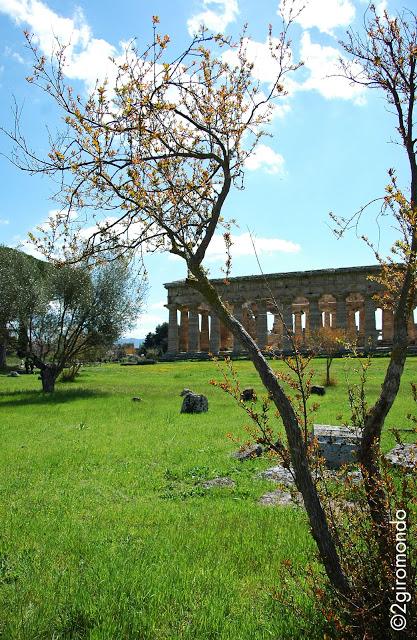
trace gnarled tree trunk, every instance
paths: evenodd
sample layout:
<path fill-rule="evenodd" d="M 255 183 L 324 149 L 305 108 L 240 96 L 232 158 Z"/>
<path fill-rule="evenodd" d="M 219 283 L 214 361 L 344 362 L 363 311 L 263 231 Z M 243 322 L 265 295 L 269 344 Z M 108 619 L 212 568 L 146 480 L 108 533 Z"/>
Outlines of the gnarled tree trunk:
<path fill-rule="evenodd" d="M 7 362 L 6 360 L 7 344 L 6 340 L 1 340 L 0 345 L 0 369 L 2 369 L 6 368 Z"/>
<path fill-rule="evenodd" d="M 46 393 L 53 393 L 55 389 L 55 383 L 58 376 L 60 372 L 57 366 L 51 365 L 44 365 L 41 369 L 42 390 Z"/>

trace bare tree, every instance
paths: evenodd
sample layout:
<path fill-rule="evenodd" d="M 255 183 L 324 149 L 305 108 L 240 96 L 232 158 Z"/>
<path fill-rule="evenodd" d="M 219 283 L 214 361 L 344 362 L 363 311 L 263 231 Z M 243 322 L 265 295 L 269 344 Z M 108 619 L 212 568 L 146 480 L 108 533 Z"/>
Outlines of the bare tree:
<path fill-rule="evenodd" d="M 334 357 L 340 354 L 343 350 L 348 338 L 345 330 L 334 327 L 328 327 L 324 326 L 312 333 L 307 340 L 308 347 L 312 348 L 314 353 L 322 355 L 326 358 L 326 369 L 325 386 L 331 386 L 332 383 L 330 375 L 331 367 Z"/>

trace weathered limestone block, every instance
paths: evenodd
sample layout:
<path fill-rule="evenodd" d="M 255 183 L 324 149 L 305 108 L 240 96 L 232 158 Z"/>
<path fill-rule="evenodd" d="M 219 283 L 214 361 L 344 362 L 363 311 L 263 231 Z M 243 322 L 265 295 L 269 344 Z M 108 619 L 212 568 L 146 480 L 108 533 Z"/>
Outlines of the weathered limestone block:
<path fill-rule="evenodd" d="M 263 447 L 259 444 L 253 444 L 239 450 L 233 453 L 232 456 L 237 459 L 242 461 L 261 456 L 264 451 Z"/>
<path fill-rule="evenodd" d="M 417 444 L 412 443 L 410 444 L 398 444 L 386 455 L 386 459 L 393 465 L 405 469 L 414 469 L 417 465 Z"/>
<path fill-rule="evenodd" d="M 233 487 L 235 486 L 235 482 L 230 478 L 226 477 L 217 477 L 203 483 L 203 488 L 207 489 L 216 488 Z"/>
<path fill-rule="evenodd" d="M 203 395 L 196 394 L 192 393 L 189 393 L 184 396 L 183 403 L 181 409 L 181 413 L 200 413 L 208 411 L 208 399 Z"/>
<path fill-rule="evenodd" d="M 277 489 L 272 492 L 269 492 L 260 497 L 258 504 L 266 506 L 303 506 L 303 502 L 301 494 L 298 492 L 294 492 L 286 491 L 281 489 Z"/>
<path fill-rule="evenodd" d="M 346 464 L 350 464 L 355 462 L 361 439 L 361 434 L 357 431 L 347 427 L 326 425 L 314 425 L 314 435 L 318 441 L 320 455 L 326 460 L 326 466 L 332 469 L 337 469 Z"/>
<path fill-rule="evenodd" d="M 276 465 L 265 470 L 259 473 L 259 477 L 264 479 L 273 481 L 286 486 L 291 487 L 295 486 L 295 483 L 293 475 L 290 470 L 281 465 Z"/>

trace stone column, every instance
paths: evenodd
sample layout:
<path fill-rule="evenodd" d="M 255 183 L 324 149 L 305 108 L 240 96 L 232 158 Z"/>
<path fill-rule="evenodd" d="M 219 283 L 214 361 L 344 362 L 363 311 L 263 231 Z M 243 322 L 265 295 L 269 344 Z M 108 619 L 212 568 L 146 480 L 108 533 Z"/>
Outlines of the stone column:
<path fill-rule="evenodd" d="M 191 353 L 196 353 L 200 351 L 200 340 L 199 317 L 199 312 L 195 309 L 191 309 L 189 313 L 189 321 L 188 344 L 188 351 Z"/>
<path fill-rule="evenodd" d="M 173 355 L 177 354 L 178 352 L 179 335 L 178 331 L 177 310 L 176 305 L 169 304 L 170 305 L 166 305 L 169 310 L 168 338 L 168 354 Z"/>
<path fill-rule="evenodd" d="M 257 341 L 258 346 L 261 351 L 265 349 L 268 343 L 268 337 L 267 314 L 266 301 L 258 301 L 257 304 L 256 327 Z"/>
<path fill-rule="evenodd" d="M 189 320 L 189 316 L 188 309 L 181 309 L 180 332 L 180 344 L 179 346 L 180 352 L 188 352 L 188 342 Z"/>
<path fill-rule="evenodd" d="M 347 309 L 347 329 L 349 336 L 355 340 L 357 339 L 358 335 L 355 319 L 355 313 L 356 313 L 352 304 L 349 304 L 348 308 Z"/>
<path fill-rule="evenodd" d="M 233 315 L 243 326 L 243 311 L 241 302 L 236 302 L 233 306 Z M 243 348 L 239 340 L 233 335 L 233 353 L 240 353 L 243 349 Z"/>
<path fill-rule="evenodd" d="M 272 331 L 271 340 L 272 346 L 277 347 L 282 345 L 282 338 L 283 328 L 281 319 L 278 314 L 274 314 L 274 322 Z"/>
<path fill-rule="evenodd" d="M 293 348 L 292 347 L 291 342 L 288 333 L 292 336 L 294 335 L 293 326 L 292 309 L 292 305 L 289 301 L 287 302 L 283 302 L 282 313 L 282 319 L 285 326 L 283 326 L 282 343 L 282 349 L 287 351 Z"/>
<path fill-rule="evenodd" d="M 220 350 L 225 351 L 229 349 L 229 331 L 221 321 L 220 324 Z"/>
<path fill-rule="evenodd" d="M 324 311 L 324 327 L 329 328 L 330 328 L 331 325 L 330 320 L 330 312 L 328 311 Z"/>
<path fill-rule="evenodd" d="M 374 301 L 370 298 L 365 298 L 364 305 L 364 330 L 365 348 L 368 348 L 370 345 L 375 347 L 377 343 L 377 334 L 375 318 L 375 311 L 376 309 Z"/>
<path fill-rule="evenodd" d="M 392 342 L 393 336 L 393 309 L 382 309 L 382 338 L 384 342 Z"/>
<path fill-rule="evenodd" d="M 296 338 L 302 338 L 303 333 L 302 330 L 302 312 L 297 310 L 294 314 L 295 318 L 294 329 Z"/>
<path fill-rule="evenodd" d="M 315 332 L 322 328 L 322 314 L 319 308 L 319 302 L 318 297 L 308 297 L 309 302 L 308 325 L 308 330 L 310 335 Z"/>
<path fill-rule="evenodd" d="M 220 322 L 217 316 L 212 312 L 211 315 L 210 338 L 210 351 L 213 355 L 217 355 L 220 350 Z"/>
<path fill-rule="evenodd" d="M 209 331 L 208 310 L 201 310 L 201 322 L 200 345 L 200 350 L 203 352 L 209 352 Z"/>
<path fill-rule="evenodd" d="M 336 325 L 335 325 L 337 329 L 346 330 L 347 328 L 346 304 L 346 296 L 337 297 L 336 316 Z"/>
<path fill-rule="evenodd" d="M 366 345 L 367 347 L 367 340 L 366 321 L 365 319 L 366 315 L 365 306 L 366 308 L 366 299 L 364 299 L 364 301 L 363 305 L 359 310 L 359 340 L 363 341 L 365 347 Z"/>

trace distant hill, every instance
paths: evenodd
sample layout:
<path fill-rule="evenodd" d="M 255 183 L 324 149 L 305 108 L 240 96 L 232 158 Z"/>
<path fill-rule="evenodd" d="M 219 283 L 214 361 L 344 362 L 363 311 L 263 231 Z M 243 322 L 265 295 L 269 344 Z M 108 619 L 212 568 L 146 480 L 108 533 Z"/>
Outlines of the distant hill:
<path fill-rule="evenodd" d="M 118 340 L 118 344 L 134 343 L 135 348 L 137 348 L 141 346 L 144 341 L 144 338 L 125 337 Z"/>

